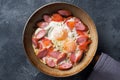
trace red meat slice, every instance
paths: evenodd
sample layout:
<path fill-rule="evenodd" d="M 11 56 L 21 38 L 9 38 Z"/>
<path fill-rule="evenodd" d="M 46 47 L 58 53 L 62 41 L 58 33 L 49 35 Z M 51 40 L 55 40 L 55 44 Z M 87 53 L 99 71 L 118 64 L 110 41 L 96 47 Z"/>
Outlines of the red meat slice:
<path fill-rule="evenodd" d="M 63 63 L 58 66 L 59 69 L 62 70 L 66 70 L 72 68 L 73 64 L 72 66 L 72 63 L 65 62 L 67 63 Z"/>
<path fill-rule="evenodd" d="M 39 48 L 38 41 L 37 39 L 33 37 L 32 40 L 32 42 L 35 47 L 35 48 Z"/>
<path fill-rule="evenodd" d="M 42 30 L 44 29 L 41 30 L 35 35 L 36 39 L 40 39 L 45 36 L 46 32 L 46 30 Z"/>
<path fill-rule="evenodd" d="M 74 53 L 73 52 L 70 56 L 70 61 L 73 63 L 79 62 L 83 55 L 83 51 L 82 51 L 76 54 Z"/>
<path fill-rule="evenodd" d="M 68 16 L 72 15 L 70 11 L 66 10 L 58 10 L 58 12 L 60 15 L 68 17 Z"/>
<path fill-rule="evenodd" d="M 45 22 L 50 22 L 51 21 L 51 17 L 48 15 L 43 15 L 43 18 Z"/>
<path fill-rule="evenodd" d="M 48 52 L 49 51 L 45 48 L 41 50 L 39 50 L 37 57 L 41 59 L 42 58 L 46 56 Z"/>
<path fill-rule="evenodd" d="M 41 42 L 37 43 L 39 44 L 39 49 L 40 51 L 43 47 L 43 46 Z"/>
<path fill-rule="evenodd" d="M 61 52 L 55 51 L 53 51 L 49 53 L 49 57 L 50 56 L 57 59 L 59 57 L 60 53 Z"/>
<path fill-rule="evenodd" d="M 76 42 L 79 44 L 86 42 L 88 39 L 88 37 L 84 35 L 82 35 L 78 38 L 77 38 Z"/>
<path fill-rule="evenodd" d="M 75 19 L 74 19 L 76 23 L 80 22 L 81 23 L 80 19 L 75 17 Z"/>
<path fill-rule="evenodd" d="M 66 59 L 67 56 L 66 53 L 61 53 L 58 58 L 57 60 L 57 64 L 61 62 Z"/>
<path fill-rule="evenodd" d="M 48 59 L 47 58 L 46 63 L 49 67 L 55 67 L 55 63 L 53 59 Z"/>
<path fill-rule="evenodd" d="M 48 24 L 48 22 L 38 22 L 37 25 L 39 28 L 45 28 Z"/>
<path fill-rule="evenodd" d="M 75 24 L 76 31 L 77 30 L 86 31 L 87 29 L 87 27 L 81 22 L 79 22 Z"/>
<path fill-rule="evenodd" d="M 73 63 L 74 63 L 76 58 L 75 53 L 71 53 L 70 57 L 70 61 Z"/>
<path fill-rule="evenodd" d="M 83 55 L 83 51 L 79 52 L 76 56 L 75 62 L 79 62 L 81 59 Z"/>

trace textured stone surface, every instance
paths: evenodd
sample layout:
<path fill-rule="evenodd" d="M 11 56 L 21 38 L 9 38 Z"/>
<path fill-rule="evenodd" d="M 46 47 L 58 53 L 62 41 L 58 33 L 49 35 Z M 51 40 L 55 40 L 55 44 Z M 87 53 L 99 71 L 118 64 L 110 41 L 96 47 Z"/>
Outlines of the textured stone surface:
<path fill-rule="evenodd" d="M 38 8 L 43 5 L 47 3 L 58 1 L 63 2 L 63 1 L 74 4 L 82 8 L 91 16 L 95 23 L 98 31 L 99 38 L 99 42 L 98 51 L 107 53 L 109 55 L 115 59 L 119 61 L 120 61 L 120 16 L 120 0 L 0 0 L 0 80 L 45 80 L 79 80 L 83 79 L 84 80 L 84 76 L 85 78 L 87 74 L 85 73 L 90 73 L 89 68 L 84 71 L 83 72 L 71 77 L 63 78 L 57 78 L 48 76 L 40 72 L 33 66 L 31 64 L 28 60 L 25 54 L 22 43 L 22 33 L 25 23 L 30 15 Z"/>

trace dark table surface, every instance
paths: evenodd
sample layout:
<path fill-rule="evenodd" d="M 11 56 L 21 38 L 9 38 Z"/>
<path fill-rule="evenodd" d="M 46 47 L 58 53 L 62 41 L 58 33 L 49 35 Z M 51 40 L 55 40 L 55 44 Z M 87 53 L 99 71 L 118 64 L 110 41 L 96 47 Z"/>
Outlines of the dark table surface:
<path fill-rule="evenodd" d="M 38 8 L 43 5 L 49 3 L 57 1 L 64 1 L 73 4 L 82 8 L 91 16 L 95 23 L 97 28 L 99 38 L 99 42 L 98 51 L 100 52 L 104 52 L 112 57 L 117 60 L 120 61 L 120 0 L 0 0 L 0 80 L 45 80 L 85 80 L 85 77 L 87 77 L 87 73 L 89 73 L 90 72 L 89 67 L 83 71 L 84 72 L 78 74 L 71 77 L 63 78 L 59 78 L 51 77 L 40 72 L 30 63 L 25 54 L 22 43 L 22 33 L 25 23 L 30 15 Z"/>

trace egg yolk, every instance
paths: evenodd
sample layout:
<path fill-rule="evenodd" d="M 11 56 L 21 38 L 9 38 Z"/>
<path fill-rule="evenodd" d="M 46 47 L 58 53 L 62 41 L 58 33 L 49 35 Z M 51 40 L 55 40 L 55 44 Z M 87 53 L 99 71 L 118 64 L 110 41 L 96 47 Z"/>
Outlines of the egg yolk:
<path fill-rule="evenodd" d="M 68 37 L 68 33 L 66 29 L 61 29 L 63 30 L 59 30 L 56 34 L 55 32 L 55 36 L 56 40 L 63 40 L 67 38 Z"/>
<path fill-rule="evenodd" d="M 63 46 L 63 50 L 69 53 L 70 52 L 74 52 L 76 49 L 77 45 L 75 41 L 71 39 L 69 39 L 65 41 Z"/>

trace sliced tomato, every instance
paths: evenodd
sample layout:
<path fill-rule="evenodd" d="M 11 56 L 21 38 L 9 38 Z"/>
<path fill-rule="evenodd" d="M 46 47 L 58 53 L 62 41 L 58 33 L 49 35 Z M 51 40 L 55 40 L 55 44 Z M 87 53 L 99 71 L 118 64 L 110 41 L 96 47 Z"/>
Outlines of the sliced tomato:
<path fill-rule="evenodd" d="M 64 23 L 67 23 L 69 19 L 70 19 L 74 16 L 70 16 L 66 18 L 64 18 Z"/>
<path fill-rule="evenodd" d="M 52 51 L 53 52 L 54 49 L 52 45 L 51 47 L 48 48 L 48 57 Z"/>
<path fill-rule="evenodd" d="M 44 37 L 45 38 L 41 38 L 43 39 L 41 40 L 43 44 L 44 47 L 47 47 L 52 45 L 51 39 L 50 41 L 49 39 Z"/>
<path fill-rule="evenodd" d="M 79 30 L 76 30 L 77 34 L 80 35 L 84 35 L 84 32 Z"/>
<path fill-rule="evenodd" d="M 79 49 L 85 51 L 87 50 L 88 46 L 92 41 L 90 40 L 87 41 L 79 45 Z"/>
<path fill-rule="evenodd" d="M 75 26 L 75 21 L 70 21 L 66 23 L 68 24 L 67 25 L 70 29 L 71 31 Z"/>
<path fill-rule="evenodd" d="M 59 14 L 56 13 L 52 15 L 52 20 L 55 21 L 59 22 L 64 20 L 64 18 Z"/>

